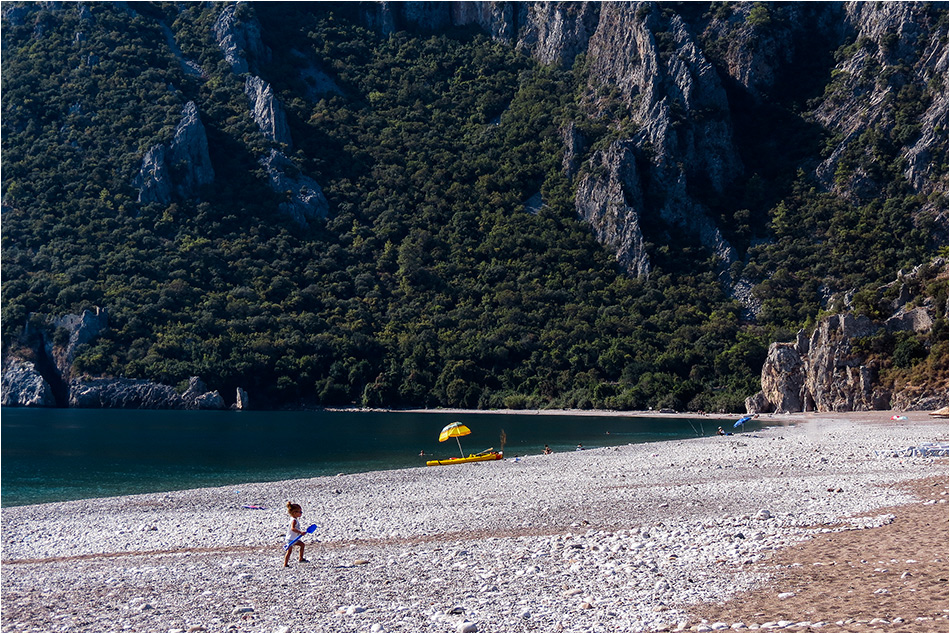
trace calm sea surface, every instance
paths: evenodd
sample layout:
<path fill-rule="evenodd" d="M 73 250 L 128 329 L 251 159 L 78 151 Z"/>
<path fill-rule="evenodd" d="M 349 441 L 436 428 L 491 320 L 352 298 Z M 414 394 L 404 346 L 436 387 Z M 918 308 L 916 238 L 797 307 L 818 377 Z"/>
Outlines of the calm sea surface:
<path fill-rule="evenodd" d="M 639 418 L 529 414 L 525 415 L 382 412 L 222 412 L 4 408 L 0 413 L 2 464 L 0 472 L 0 503 L 3 507 L 78 499 L 174 490 L 423 466 L 425 460 L 460 455 L 457 441 L 437 442 L 442 427 L 457 420 L 471 428 L 473 434 L 459 439 L 465 454 L 499 446 L 502 429 L 506 436 L 505 456 L 541 453 L 546 442 L 555 451 L 572 451 L 579 442 L 586 448 L 712 435 L 721 421 L 709 419 Z"/>

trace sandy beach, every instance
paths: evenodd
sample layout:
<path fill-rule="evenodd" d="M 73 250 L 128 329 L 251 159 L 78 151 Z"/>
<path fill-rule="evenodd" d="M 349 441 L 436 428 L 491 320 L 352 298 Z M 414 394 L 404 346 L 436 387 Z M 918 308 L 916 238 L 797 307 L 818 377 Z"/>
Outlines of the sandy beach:
<path fill-rule="evenodd" d="M 901 450 L 948 438 L 948 421 L 913 412 L 903 421 L 890 421 L 892 412 L 865 413 L 783 415 L 764 420 L 773 426 L 750 433 L 531 456 L 449 467 L 422 468 L 79 501 L 2 509 L 2 630 L 6 632 L 479 632 L 796 630 L 947 632 L 948 459 L 899 455 Z M 302 524 L 319 526 L 306 540 L 306 560 L 283 567 L 283 537 L 290 519 L 283 504 L 289 499 L 303 506 Z"/>

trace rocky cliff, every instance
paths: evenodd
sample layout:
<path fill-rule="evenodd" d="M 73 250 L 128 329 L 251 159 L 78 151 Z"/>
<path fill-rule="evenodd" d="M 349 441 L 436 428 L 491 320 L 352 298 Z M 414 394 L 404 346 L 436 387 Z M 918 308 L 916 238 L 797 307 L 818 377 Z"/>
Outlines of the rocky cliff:
<path fill-rule="evenodd" d="M 840 139 L 827 159 L 812 169 L 827 189 L 858 198 L 879 196 L 888 184 L 848 153 L 856 141 L 871 129 L 894 131 L 906 160 L 906 178 L 916 189 L 929 194 L 940 181 L 945 192 L 947 176 L 937 173 L 945 158 L 933 149 L 944 147 L 947 91 L 942 88 L 947 72 L 947 39 L 940 34 L 939 13 L 928 3 L 731 3 L 670 7 L 662 3 L 510 2 L 385 2 L 363 5 L 365 25 L 387 34 L 399 29 L 433 31 L 475 25 L 498 40 L 530 53 L 542 63 L 570 66 L 583 55 L 589 80 L 590 117 L 603 118 L 604 95 L 614 90 L 627 106 L 628 121 L 620 139 L 628 145 L 628 152 L 611 151 L 587 157 L 587 175 L 578 182 L 577 212 L 632 275 L 647 275 L 650 270 L 649 257 L 640 247 L 642 214 L 658 214 L 675 231 L 690 234 L 720 259 L 724 270 L 739 256 L 704 203 L 708 193 L 719 194 L 748 176 L 738 153 L 733 126 L 738 98 L 763 106 L 801 98 L 816 87 L 796 85 L 804 67 L 811 77 L 834 77 L 811 115 Z M 566 145 L 566 161 L 575 175 L 578 159 Z M 632 152 L 642 168 L 627 169 Z M 726 277 L 725 281 L 742 286 L 748 283 Z M 726 82 L 735 87 L 730 97 L 725 89 Z M 564 138 L 576 140 L 576 130 Z"/>
<path fill-rule="evenodd" d="M 895 312 L 885 320 L 874 320 L 863 314 L 845 313 L 827 316 L 820 320 L 810 336 L 800 330 L 795 342 L 771 344 L 761 375 L 762 391 L 745 402 L 749 413 L 767 412 L 834 411 L 862 411 L 886 409 L 931 410 L 947 405 L 946 376 L 942 385 L 916 386 L 912 381 L 884 383 L 880 380 L 882 371 L 901 361 L 897 352 L 891 357 L 882 357 L 879 349 L 900 341 L 916 346 L 919 340 L 914 336 L 930 334 L 934 327 L 937 308 L 931 300 L 919 306 L 908 305 L 904 291 L 916 272 L 901 280 L 897 298 L 889 305 Z M 941 278 L 946 281 L 946 261 L 939 260 L 932 265 L 942 272 Z M 947 316 L 945 306 L 942 317 L 945 321 Z"/>
<path fill-rule="evenodd" d="M 78 347 L 93 342 L 108 326 L 108 311 L 97 307 L 80 313 L 45 319 L 34 314 L 24 332 L 22 346 L 16 353 L 4 356 L 0 403 L 6 407 L 60 407 L 170 409 L 226 409 L 226 403 L 217 391 L 210 391 L 198 377 L 192 377 L 186 390 L 180 394 L 172 387 L 149 381 L 118 378 L 92 378 L 75 375 L 73 364 Z M 247 408 L 248 395 L 239 387 L 236 408 Z"/>
<path fill-rule="evenodd" d="M 871 129 L 881 130 L 902 146 L 901 152 L 906 162 L 905 175 L 909 183 L 920 192 L 930 194 L 939 182 L 946 184 L 946 172 L 936 173 L 944 159 L 933 149 L 947 147 L 939 140 L 940 128 L 945 127 L 948 102 L 946 86 L 948 51 L 946 38 L 937 37 L 940 25 L 927 3 L 854 3 L 845 3 L 845 24 L 854 43 L 839 53 L 840 60 L 834 70 L 835 76 L 815 113 L 817 119 L 840 136 L 841 140 L 829 158 L 820 165 L 817 172 L 826 185 L 844 195 L 867 198 L 879 195 L 882 188 L 880 177 L 866 159 L 871 157 L 854 156 L 853 151 L 862 135 Z"/>

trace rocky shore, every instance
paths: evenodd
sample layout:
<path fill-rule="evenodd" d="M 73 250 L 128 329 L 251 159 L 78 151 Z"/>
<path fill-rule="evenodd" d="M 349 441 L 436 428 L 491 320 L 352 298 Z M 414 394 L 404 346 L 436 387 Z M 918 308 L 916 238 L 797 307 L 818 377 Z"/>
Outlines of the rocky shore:
<path fill-rule="evenodd" d="M 769 584 L 770 577 L 757 562 L 808 539 L 887 525 L 895 520 L 894 508 L 921 502 L 898 483 L 926 477 L 946 477 L 946 458 L 887 456 L 884 452 L 947 439 L 947 422 L 915 413 L 906 421 L 890 421 L 890 411 L 858 414 L 775 417 L 773 427 L 753 433 L 616 447 L 439 468 L 423 468 L 9 508 L 2 509 L 2 630 L 11 632 L 200 631 L 269 632 L 379 632 L 662 631 L 723 629 L 732 625 L 703 623 L 692 608 L 721 601 Z M 307 562 L 282 566 L 287 499 L 303 505 L 303 525 L 318 524 L 306 547 Z M 747 618 L 739 629 L 795 627 L 797 621 L 774 621 L 766 614 Z M 811 620 L 806 628 L 834 632 L 834 624 Z"/>

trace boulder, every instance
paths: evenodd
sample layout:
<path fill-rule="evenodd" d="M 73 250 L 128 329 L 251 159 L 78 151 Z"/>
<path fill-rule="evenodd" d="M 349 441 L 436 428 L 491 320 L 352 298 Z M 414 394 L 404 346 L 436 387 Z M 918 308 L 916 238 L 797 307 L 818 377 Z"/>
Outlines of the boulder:
<path fill-rule="evenodd" d="M 240 410 L 244 410 L 249 409 L 249 398 L 247 392 L 242 388 L 238 387 L 236 390 L 236 396 L 235 403 L 232 409 Z"/>
<path fill-rule="evenodd" d="M 904 331 L 912 331 L 917 333 L 928 332 L 932 329 L 934 323 L 933 319 L 926 309 L 922 307 L 918 307 L 908 310 L 901 310 L 896 313 L 885 322 L 885 326 L 889 332 Z"/>

